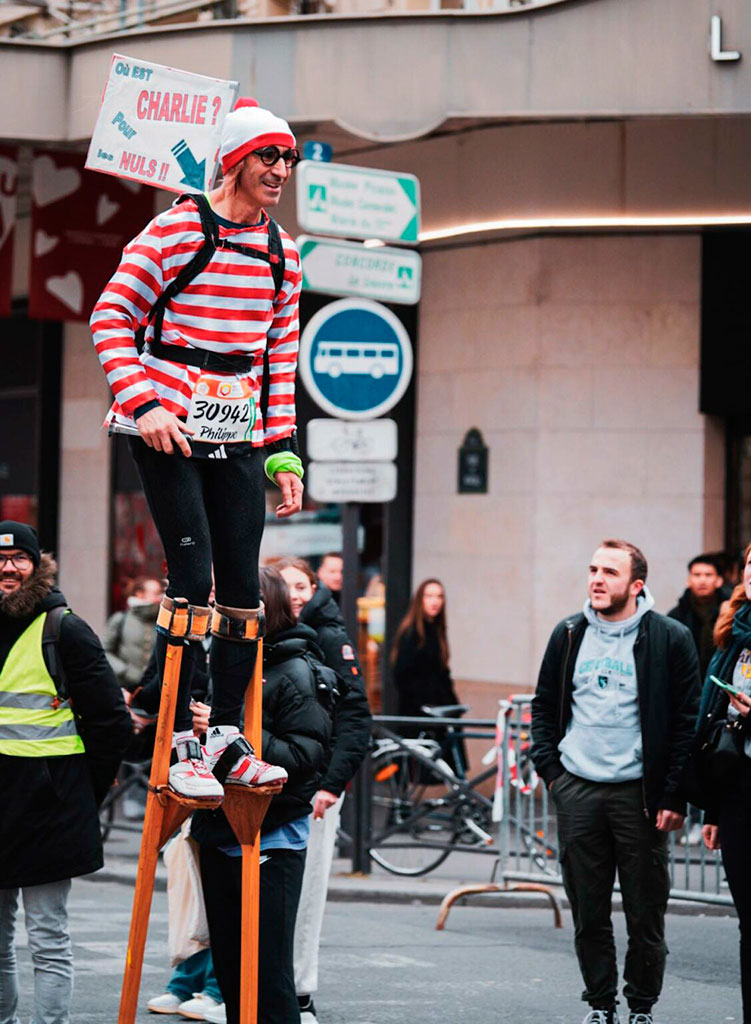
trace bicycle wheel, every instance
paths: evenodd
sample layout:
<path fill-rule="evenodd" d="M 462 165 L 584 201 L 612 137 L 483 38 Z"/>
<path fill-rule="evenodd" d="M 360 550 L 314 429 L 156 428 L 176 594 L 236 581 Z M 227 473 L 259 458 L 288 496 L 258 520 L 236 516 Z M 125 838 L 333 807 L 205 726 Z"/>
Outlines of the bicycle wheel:
<path fill-rule="evenodd" d="M 442 776 L 408 751 L 399 750 L 373 759 L 371 857 L 380 866 L 397 875 L 416 876 L 428 873 L 442 863 L 450 853 L 457 834 L 453 801 Z"/>

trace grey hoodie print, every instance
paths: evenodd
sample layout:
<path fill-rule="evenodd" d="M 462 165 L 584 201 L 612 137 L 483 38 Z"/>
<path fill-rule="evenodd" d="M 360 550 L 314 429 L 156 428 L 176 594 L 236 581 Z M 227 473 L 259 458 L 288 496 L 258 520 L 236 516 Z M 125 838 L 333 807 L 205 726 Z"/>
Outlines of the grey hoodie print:
<path fill-rule="evenodd" d="M 591 781 L 602 782 L 621 782 L 640 778 L 643 773 L 642 743 L 636 674 L 633 650 L 641 618 L 654 607 L 654 600 L 646 586 L 637 600 L 637 612 L 628 619 L 612 622 L 602 620 L 592 608 L 588 598 L 582 610 L 588 622 L 574 669 L 571 719 L 565 736 L 559 745 L 562 764 L 567 771 Z"/>

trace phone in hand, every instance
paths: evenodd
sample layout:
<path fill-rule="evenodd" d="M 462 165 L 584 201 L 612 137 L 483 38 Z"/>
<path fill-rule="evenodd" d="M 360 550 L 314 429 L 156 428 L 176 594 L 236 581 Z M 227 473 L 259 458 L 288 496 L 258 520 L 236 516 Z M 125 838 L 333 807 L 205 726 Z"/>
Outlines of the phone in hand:
<path fill-rule="evenodd" d="M 711 674 L 710 679 L 714 684 L 736 697 L 745 696 L 744 692 L 712 675 Z"/>

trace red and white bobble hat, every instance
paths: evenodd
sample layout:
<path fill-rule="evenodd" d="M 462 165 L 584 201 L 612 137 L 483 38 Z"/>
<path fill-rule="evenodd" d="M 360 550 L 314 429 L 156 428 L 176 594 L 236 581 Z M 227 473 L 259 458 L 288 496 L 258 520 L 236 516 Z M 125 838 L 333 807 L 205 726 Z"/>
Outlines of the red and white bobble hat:
<path fill-rule="evenodd" d="M 295 137 L 286 121 L 259 106 L 254 99 L 240 98 L 236 102 L 233 110 L 227 115 L 222 131 L 220 149 L 222 169 L 225 173 L 252 151 L 271 145 L 293 149 L 296 145 Z"/>

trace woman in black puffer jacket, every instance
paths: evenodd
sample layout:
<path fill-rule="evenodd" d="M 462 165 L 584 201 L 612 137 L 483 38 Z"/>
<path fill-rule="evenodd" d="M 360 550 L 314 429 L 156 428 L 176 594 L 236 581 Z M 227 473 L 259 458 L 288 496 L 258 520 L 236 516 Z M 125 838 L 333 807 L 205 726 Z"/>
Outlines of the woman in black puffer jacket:
<path fill-rule="evenodd" d="M 332 727 L 329 712 L 318 696 L 323 682 L 334 686 L 336 676 L 322 665 L 313 630 L 295 624 L 286 585 L 276 570 L 264 567 L 261 571 L 261 595 L 265 606 L 267 627 L 263 653 L 264 668 L 262 757 L 284 767 L 290 776 L 281 793 L 273 798 L 261 830 L 260 952 L 259 957 L 259 1024 L 297 1024 L 300 1018 L 293 971 L 293 937 L 310 827 L 311 802 L 328 761 Z M 215 971 L 225 1002 L 227 1024 L 239 1023 L 241 891 L 241 850 L 222 810 L 195 813 L 191 833 L 201 846 L 200 863 Z"/>
<path fill-rule="evenodd" d="M 335 707 L 331 758 L 313 803 L 313 822 L 303 882 L 294 951 L 295 975 L 302 1024 L 315 1024 L 317 1018 L 312 996 L 318 989 L 318 953 L 329 880 L 345 788 L 357 771 L 369 748 L 372 722 L 360 668 L 355 649 L 347 634 L 340 610 L 328 588 L 319 582 L 309 564 L 300 558 L 280 558 L 273 561 L 288 586 L 292 611 L 298 622 L 313 629 L 326 664 L 339 675 L 340 696 Z"/>

